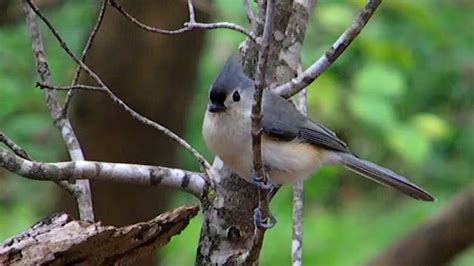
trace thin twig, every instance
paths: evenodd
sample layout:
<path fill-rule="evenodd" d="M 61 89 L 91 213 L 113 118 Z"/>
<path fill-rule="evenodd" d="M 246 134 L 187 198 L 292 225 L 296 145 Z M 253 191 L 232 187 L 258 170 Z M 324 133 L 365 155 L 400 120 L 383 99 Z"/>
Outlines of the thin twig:
<path fill-rule="evenodd" d="M 194 23 L 196 22 L 195 17 L 195 13 L 193 4 L 192 0 L 187 0 L 189 16 L 189 23 Z"/>
<path fill-rule="evenodd" d="M 310 84 L 330 66 L 345 50 L 358 35 L 367 23 L 375 11 L 382 1 L 383 0 L 369 0 L 365 6 L 347 29 L 325 53 L 314 63 L 300 75 L 288 82 L 275 88 L 276 92 L 285 97 L 288 98 L 294 95 Z"/>
<path fill-rule="evenodd" d="M 292 218 L 293 222 L 292 231 L 292 247 L 291 251 L 292 259 L 292 266 L 302 266 L 303 238 L 303 201 L 304 197 L 303 180 L 299 179 L 295 183 L 293 187 L 293 207 Z M 305 115 L 307 114 L 307 89 L 305 89 L 300 92 L 299 97 L 299 111 Z"/>
<path fill-rule="evenodd" d="M 252 28 L 252 31 L 256 32 L 255 31 L 257 26 L 255 21 L 255 17 L 251 7 L 249 3 L 249 0 L 243 0 L 243 4 L 246 15 L 247 18 Z"/>
<path fill-rule="evenodd" d="M 113 7 L 119 12 L 126 18 L 139 27 L 147 31 L 160 34 L 171 35 L 175 35 L 180 34 L 191 31 L 195 29 L 205 30 L 222 29 L 228 29 L 232 30 L 237 31 L 245 35 L 250 39 L 256 43 L 256 39 L 252 32 L 248 31 L 241 26 L 236 24 L 227 22 L 205 23 L 200 23 L 195 21 L 194 8 L 191 0 L 188 0 L 189 16 L 190 14 L 189 21 L 184 23 L 184 27 L 174 30 L 167 30 L 161 29 L 147 25 L 143 23 L 130 14 L 119 4 L 114 0 L 109 0 L 109 4 Z"/>
<path fill-rule="evenodd" d="M 268 60 L 269 48 L 273 27 L 273 0 L 266 0 L 266 8 L 264 30 L 262 36 L 255 78 L 255 84 L 254 101 L 252 107 L 252 112 L 251 116 L 252 122 L 252 137 L 253 163 L 254 171 L 257 176 L 262 178 L 263 183 L 267 183 L 267 177 L 262 163 L 261 146 L 262 127 L 261 126 L 262 112 L 262 100 L 263 92 L 266 86 L 266 68 Z M 248 261 L 257 261 L 263 243 L 264 235 L 266 229 L 255 225 L 255 232 L 253 237 L 252 246 L 248 259 Z M 258 206 L 261 212 L 263 221 L 268 220 L 269 215 L 268 198 L 268 191 L 260 188 L 258 190 L 259 203 Z"/>
<path fill-rule="evenodd" d="M 99 13 L 97 21 L 89 36 L 85 46 L 82 52 L 81 59 L 82 62 L 86 62 L 85 61 L 87 57 L 87 54 L 92 44 L 99 29 L 102 24 L 103 18 L 104 18 L 107 6 L 107 0 L 102 0 L 102 4 Z M 69 90 L 66 96 L 63 109 L 62 111 L 63 115 L 67 115 L 68 110 L 71 98 L 72 98 L 73 94 L 73 90 Z M 80 66 L 77 66 L 74 76 L 72 80 L 71 85 L 72 86 L 76 85 L 80 77 L 81 71 L 82 70 Z"/>
<path fill-rule="evenodd" d="M 98 85 L 106 91 L 110 98 L 131 115 L 135 119 L 161 132 L 169 137 L 188 151 L 194 156 L 204 171 L 208 172 L 211 167 L 205 158 L 187 142 L 169 129 L 143 116 L 131 108 L 126 103 L 113 93 L 97 74 L 93 71 L 83 62 L 76 57 L 49 21 L 36 7 L 30 0 L 24 0 L 30 5 L 33 10 L 43 21 L 57 40 L 64 51 L 68 54 L 70 58 L 78 64 L 90 77 L 96 81 Z"/>
<path fill-rule="evenodd" d="M 8 147 L 17 155 L 22 158 L 29 160 L 31 160 L 31 158 L 25 150 L 23 149 L 11 139 L 6 135 L 2 132 L 0 130 L 0 142 L 2 142 Z"/>
<path fill-rule="evenodd" d="M 104 87 L 86 85 L 80 84 L 76 84 L 72 86 L 55 86 L 39 82 L 36 82 L 36 87 L 38 87 L 41 89 L 45 89 L 67 91 L 79 90 L 94 91 L 103 92 L 107 93 L 107 89 L 103 88 Z"/>
<path fill-rule="evenodd" d="M 287 37 L 284 43 L 286 54 L 283 59 L 285 63 L 280 68 L 279 73 L 288 73 L 282 77 L 288 80 L 295 74 L 301 74 L 302 70 L 301 61 L 301 50 L 306 32 L 308 22 L 313 9 L 316 4 L 316 0 L 295 0 L 293 4 L 293 11 L 287 31 Z M 303 180 L 297 180 L 293 187 L 293 201 L 291 254 L 293 266 L 301 266 L 303 255 L 303 228 L 304 184 Z M 302 114 L 307 115 L 307 89 L 303 89 L 299 94 L 299 109 Z"/>
<path fill-rule="evenodd" d="M 44 92 L 48 109 L 56 127 L 60 132 L 66 145 L 70 156 L 73 161 L 79 160 L 84 160 L 84 157 L 80 145 L 69 120 L 61 115 L 62 108 L 58 102 L 55 92 L 51 90 L 45 90 Z M 37 71 L 42 82 L 46 84 L 51 84 L 51 76 L 46 57 L 43 43 L 36 20 L 36 14 L 39 12 L 36 6 L 36 12 L 31 8 L 32 3 L 29 1 L 23 3 L 26 17 L 26 21 L 31 37 L 33 55 L 36 61 Z M 75 197 L 78 206 L 80 218 L 84 220 L 94 221 L 94 215 L 89 180 L 77 180 L 76 184 L 65 181 L 58 181 L 57 184 L 64 188 Z"/>
<path fill-rule="evenodd" d="M 96 180 L 105 180 L 132 184 L 136 184 L 152 186 L 162 185 L 180 189 L 194 195 L 199 198 L 205 197 L 210 187 L 206 179 L 205 174 L 178 169 L 155 166 L 120 163 L 114 163 L 90 161 L 75 161 L 52 163 L 37 162 L 26 160 L 5 149 L 0 146 L 0 167 L 4 168 L 23 177 L 36 180 L 46 181 L 46 180 L 58 182 L 67 180 L 72 181 L 81 179 Z"/>

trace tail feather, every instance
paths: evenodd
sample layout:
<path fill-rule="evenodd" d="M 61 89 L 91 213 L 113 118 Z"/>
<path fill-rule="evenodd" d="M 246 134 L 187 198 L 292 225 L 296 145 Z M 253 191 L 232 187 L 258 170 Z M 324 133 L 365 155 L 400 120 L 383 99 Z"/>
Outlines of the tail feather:
<path fill-rule="evenodd" d="M 348 169 L 381 184 L 394 188 L 418 200 L 429 201 L 434 201 L 435 199 L 431 194 L 411 182 L 406 178 L 390 170 L 377 165 L 368 161 L 363 160 L 358 158 L 351 154 L 345 153 L 339 153 L 339 158 L 341 163 Z"/>

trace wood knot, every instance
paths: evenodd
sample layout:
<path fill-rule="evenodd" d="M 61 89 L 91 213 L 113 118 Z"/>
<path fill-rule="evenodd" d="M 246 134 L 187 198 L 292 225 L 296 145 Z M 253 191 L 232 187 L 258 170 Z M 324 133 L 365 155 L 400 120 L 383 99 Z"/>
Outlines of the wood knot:
<path fill-rule="evenodd" d="M 240 230 L 235 227 L 232 226 L 228 228 L 227 233 L 227 237 L 230 241 L 234 241 L 240 238 L 241 237 L 241 233 Z"/>

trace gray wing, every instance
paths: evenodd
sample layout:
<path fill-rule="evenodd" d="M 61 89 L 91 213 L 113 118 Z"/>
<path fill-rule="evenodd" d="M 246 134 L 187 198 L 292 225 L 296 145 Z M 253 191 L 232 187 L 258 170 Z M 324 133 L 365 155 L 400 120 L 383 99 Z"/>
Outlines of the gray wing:
<path fill-rule="evenodd" d="M 344 152 L 350 152 L 346 144 L 336 136 L 334 132 L 319 124 L 312 121 L 298 111 L 292 104 L 282 97 L 270 91 L 265 90 L 263 101 L 263 108 L 262 127 L 264 132 L 270 136 L 287 141 L 297 139 L 304 142 L 323 147 L 327 149 Z"/>

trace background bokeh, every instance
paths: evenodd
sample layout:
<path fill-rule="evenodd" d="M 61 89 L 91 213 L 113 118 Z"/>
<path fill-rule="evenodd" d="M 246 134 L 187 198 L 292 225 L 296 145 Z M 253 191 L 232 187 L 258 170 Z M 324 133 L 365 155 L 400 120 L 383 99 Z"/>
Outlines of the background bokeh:
<path fill-rule="evenodd" d="M 305 182 L 304 262 L 310 265 L 361 265 L 394 241 L 434 214 L 456 194 L 472 183 L 474 175 L 474 18 L 474 2 L 464 0 L 433 0 L 434 1 L 385 1 L 358 38 L 336 63 L 309 87 L 309 116 L 334 130 L 342 139 L 346 140 L 358 155 L 407 175 L 418 184 L 432 192 L 439 199 L 434 203 L 418 202 L 336 167 L 324 168 Z M 0 129 L 24 147 L 37 161 L 57 161 L 64 148 L 44 106 L 42 93 L 34 87 L 36 76 L 30 49 L 30 42 L 22 22 L 0 26 Z M 22 231 L 50 210 L 55 200 L 52 185 L 23 179 L 0 170 L 0 240 Z M 228 55 L 235 52 L 243 38 L 240 34 L 225 30 L 208 32 L 201 62 L 196 94 L 188 116 L 186 139 L 212 160 L 212 154 L 205 148 L 200 131 L 209 85 Z M 310 22 L 302 56 L 303 65 L 307 67 L 326 50 L 351 21 L 362 5 L 362 0 L 339 1 L 319 0 Z M 291 232 L 291 187 L 285 187 L 275 198 L 270 207 L 278 219 L 278 225 L 267 233 L 262 256 L 262 265 L 286 265 L 290 262 Z M 88 1 L 68 1 L 47 13 L 74 51 L 79 52 L 95 17 L 97 6 Z M 194 259 L 201 221 L 199 216 L 160 253 L 164 265 L 191 265 Z M 43 32 L 55 84 L 68 84 L 76 68 L 48 34 Z M 228 20 L 247 25 L 240 1 L 215 1 L 212 21 Z M 456 258 L 452 265 L 474 265 L 474 248 Z M 182 152 L 180 156 L 181 165 L 187 169 L 198 170 L 193 158 Z M 182 193 L 176 193 L 171 206 L 196 202 Z"/>

